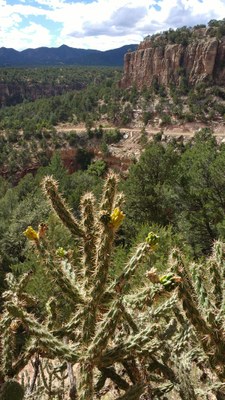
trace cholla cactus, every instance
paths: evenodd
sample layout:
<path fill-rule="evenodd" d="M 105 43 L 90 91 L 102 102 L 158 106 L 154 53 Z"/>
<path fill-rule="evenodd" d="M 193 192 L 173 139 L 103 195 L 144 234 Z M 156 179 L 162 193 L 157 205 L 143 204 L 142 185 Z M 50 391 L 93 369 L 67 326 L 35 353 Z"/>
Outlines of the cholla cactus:
<path fill-rule="evenodd" d="M 36 300 L 24 293 L 24 288 L 29 277 L 28 273 L 17 282 L 12 275 L 8 275 L 9 290 L 5 294 L 5 310 L 1 321 L 2 335 L 2 373 L 7 380 L 15 376 L 28 361 L 33 354 L 37 353 L 40 357 L 65 361 L 69 365 L 79 363 L 77 395 L 79 400 L 91 400 L 95 398 L 95 392 L 99 393 L 104 386 L 106 379 L 110 378 L 124 394 L 117 399 L 139 399 L 142 395 L 147 399 L 157 398 L 173 390 L 179 393 L 181 399 L 187 400 L 180 373 L 176 376 L 175 352 L 179 357 L 182 353 L 180 343 L 190 348 L 190 343 L 196 344 L 196 339 L 189 325 L 185 326 L 185 318 L 179 307 L 179 299 L 186 278 L 178 267 L 160 277 L 155 270 L 150 270 L 146 277 L 146 286 L 132 291 L 131 279 L 140 264 L 147 260 L 157 248 L 158 236 L 151 232 L 143 243 L 139 244 L 121 273 L 115 278 L 111 278 L 112 257 L 115 235 L 125 216 L 121 210 L 123 197 L 117 193 L 117 176 L 111 172 L 106 179 L 101 200 L 98 206 L 92 194 L 87 194 L 81 199 L 80 220 L 76 219 L 59 192 L 57 184 L 52 177 L 46 177 L 42 185 L 45 193 L 57 215 L 74 239 L 74 247 L 80 251 L 80 260 L 77 265 L 67 258 L 67 252 L 62 248 L 55 249 L 49 241 L 46 224 L 40 225 L 37 232 L 30 227 L 25 231 L 25 235 L 32 242 L 44 271 L 60 289 L 70 308 L 70 314 L 67 321 L 60 325 L 58 320 L 60 303 L 54 297 L 47 302 L 45 319 L 40 320 L 29 311 L 29 306 Z M 18 327 L 24 330 L 24 342 L 19 354 L 16 354 L 14 344 Z M 222 287 L 214 293 L 217 304 L 224 304 Z M 215 323 L 220 324 L 223 314 Z M 189 390 L 195 396 L 195 388 Z M 187 379 L 187 369 L 183 368 L 184 372 Z M 195 359 L 190 354 L 190 360 Z"/>
<path fill-rule="evenodd" d="M 220 242 L 215 242 L 212 255 L 204 265 L 198 264 L 193 264 L 186 266 L 179 251 L 176 248 L 171 255 L 171 268 L 179 276 L 178 293 L 185 314 L 192 327 L 195 334 L 209 362 L 210 367 L 220 380 L 224 383 L 225 375 L 225 365 L 224 361 L 225 347 L 225 331 L 224 318 L 225 310 L 224 306 L 225 302 L 225 288 L 224 284 L 225 270 L 225 251 L 224 244 Z"/>
<path fill-rule="evenodd" d="M 142 367 L 138 366 L 138 359 L 148 352 L 151 354 L 161 347 L 153 335 L 154 329 L 151 325 L 136 328 L 134 337 L 131 333 L 135 325 L 130 309 L 128 296 L 130 289 L 130 279 L 142 261 L 148 257 L 155 248 L 157 237 L 148 238 L 145 242 L 139 245 L 120 275 L 113 280 L 110 276 L 114 239 L 117 231 L 125 216 L 121 210 L 121 206 L 123 197 L 117 193 L 117 176 L 111 172 L 107 177 L 99 207 L 96 206 L 96 202 L 92 194 L 86 194 L 81 201 L 80 221 L 75 218 L 58 191 L 57 184 L 52 177 L 46 177 L 43 182 L 43 188 L 54 210 L 75 240 L 75 246 L 79 246 L 80 252 L 80 262 L 78 267 L 71 265 L 74 274 L 69 273 L 62 261 L 67 257 L 64 249 L 53 249 L 47 237 L 47 230 L 40 228 L 37 232 L 30 226 L 24 233 L 35 247 L 45 271 L 55 282 L 70 305 L 71 315 L 66 323 L 62 327 L 57 327 L 57 301 L 51 299 L 46 308 L 46 320 L 41 322 L 27 310 L 27 306 L 32 299 L 26 298 L 23 292 L 24 286 L 28 277 L 21 279 L 18 283 L 10 274 L 8 278 L 9 290 L 5 295 L 5 310 L 2 325 L 4 332 L 2 336 L 3 349 L 3 372 L 5 377 L 14 376 L 19 369 L 35 351 L 48 358 L 56 357 L 73 364 L 79 362 L 80 368 L 78 391 L 79 400 L 91 400 L 94 396 L 95 386 L 99 387 L 95 378 L 97 370 L 104 371 L 104 376 L 113 378 L 123 390 L 143 393 L 147 384 L 147 371 Z M 23 327 L 27 335 L 27 342 L 23 349 L 23 354 L 21 364 L 14 358 L 12 342 L 15 336 L 12 330 L 12 325 L 15 321 Z M 150 287 L 146 287 L 145 291 L 132 298 L 133 303 L 142 307 L 151 296 L 153 304 L 155 296 L 161 296 L 161 289 L 151 291 Z M 124 360 L 128 376 L 132 370 L 130 362 L 137 373 L 134 382 L 138 389 L 130 387 L 131 382 L 125 380 L 119 376 L 115 368 L 117 362 L 123 364 Z M 137 351 L 138 357 L 135 361 L 134 352 Z M 123 331 L 123 324 L 127 325 L 126 331 Z"/>

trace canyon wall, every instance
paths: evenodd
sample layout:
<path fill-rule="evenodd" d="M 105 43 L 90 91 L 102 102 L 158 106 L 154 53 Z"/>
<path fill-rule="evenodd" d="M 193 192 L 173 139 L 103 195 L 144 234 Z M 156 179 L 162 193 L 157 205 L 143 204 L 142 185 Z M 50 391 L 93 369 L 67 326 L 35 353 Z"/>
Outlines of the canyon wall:
<path fill-rule="evenodd" d="M 220 85 L 225 85 L 225 36 L 220 39 L 213 37 L 205 36 L 186 45 L 180 44 L 171 44 L 159 45 L 151 39 L 146 39 L 141 43 L 136 51 L 127 53 L 124 60 L 124 74 L 120 84 L 124 88 L 134 85 L 139 89 L 143 88 L 144 86 L 149 87 L 155 79 L 160 84 L 167 86 L 171 83 L 178 84 L 183 75 L 191 86 L 202 81 L 211 82 Z"/>

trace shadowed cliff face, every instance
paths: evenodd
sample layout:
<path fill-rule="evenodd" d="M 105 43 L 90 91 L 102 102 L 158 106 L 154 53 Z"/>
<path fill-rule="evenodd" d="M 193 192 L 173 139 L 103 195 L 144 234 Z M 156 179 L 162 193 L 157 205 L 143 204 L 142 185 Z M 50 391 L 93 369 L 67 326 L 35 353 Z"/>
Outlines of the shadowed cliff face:
<path fill-rule="evenodd" d="M 124 64 L 124 74 L 120 84 L 124 88 L 134 85 L 139 89 L 150 86 L 155 79 L 160 84 L 167 86 L 170 83 L 179 84 L 181 77 L 181 72 L 186 77 L 189 84 L 192 85 L 202 81 L 206 81 L 221 85 L 225 85 L 225 37 L 219 40 L 217 38 L 205 36 L 187 45 L 175 44 L 158 45 L 151 40 L 144 40 L 139 46 L 137 50 L 126 54 Z"/>
<path fill-rule="evenodd" d="M 78 83 L 71 83 L 70 85 L 60 84 L 62 85 L 42 84 L 16 83 L 12 84 L 2 83 L 0 81 L 0 108 L 3 106 L 8 106 L 15 105 L 24 101 L 25 100 L 32 101 L 44 97 L 48 97 L 62 94 L 72 90 L 80 90 L 84 88 L 86 84 Z"/>

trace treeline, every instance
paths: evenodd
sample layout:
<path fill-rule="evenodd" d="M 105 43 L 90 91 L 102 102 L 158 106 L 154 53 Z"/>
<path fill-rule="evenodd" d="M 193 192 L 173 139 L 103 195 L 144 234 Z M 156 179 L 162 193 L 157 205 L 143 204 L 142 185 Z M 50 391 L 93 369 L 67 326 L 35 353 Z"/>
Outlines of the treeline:
<path fill-rule="evenodd" d="M 180 44 L 186 47 L 190 43 L 199 39 L 203 38 L 203 36 L 215 37 L 220 40 L 225 34 L 225 17 L 221 20 L 217 20 L 213 19 L 209 21 L 207 25 L 205 24 L 199 24 L 193 27 L 184 26 L 179 28 L 175 30 L 171 28 L 169 30 L 159 33 L 152 35 L 145 36 L 145 40 L 151 40 L 156 47 L 163 46 L 167 44 Z"/>
<path fill-rule="evenodd" d="M 23 84 L 33 84 L 37 83 L 42 84 L 48 83 L 49 84 L 70 84 L 74 82 L 90 83 L 93 79 L 93 77 L 97 79 L 102 79 L 103 76 L 107 76 L 112 75 L 115 68 L 107 67 L 97 67 L 63 66 L 56 66 L 44 67 L 38 66 L 40 67 L 0 67 L 0 83 L 12 84 L 16 83 Z"/>

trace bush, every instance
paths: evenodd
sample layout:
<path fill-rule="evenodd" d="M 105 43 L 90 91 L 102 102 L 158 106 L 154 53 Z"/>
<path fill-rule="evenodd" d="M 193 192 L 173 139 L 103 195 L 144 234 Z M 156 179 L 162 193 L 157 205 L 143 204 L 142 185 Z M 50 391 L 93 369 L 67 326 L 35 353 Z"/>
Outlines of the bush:
<path fill-rule="evenodd" d="M 103 137 L 106 144 L 110 144 L 119 142 L 121 140 L 122 136 L 120 130 L 116 129 L 112 129 L 110 130 L 104 131 Z"/>

